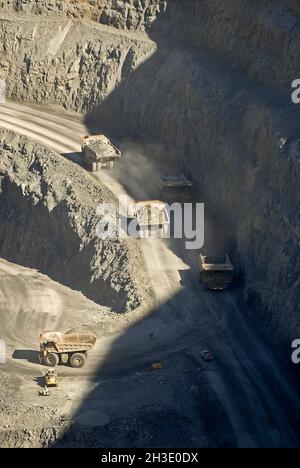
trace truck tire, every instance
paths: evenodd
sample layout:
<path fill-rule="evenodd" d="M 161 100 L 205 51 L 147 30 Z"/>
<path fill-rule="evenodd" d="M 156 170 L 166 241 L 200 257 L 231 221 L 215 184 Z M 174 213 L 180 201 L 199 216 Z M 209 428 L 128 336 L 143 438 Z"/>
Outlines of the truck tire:
<path fill-rule="evenodd" d="M 96 162 L 92 162 L 90 167 L 91 167 L 90 171 L 93 172 L 97 172 L 99 170 L 98 167 L 98 163 Z"/>
<path fill-rule="evenodd" d="M 47 355 L 43 357 L 43 364 L 49 367 L 55 367 L 58 365 L 59 361 L 59 357 L 57 354 L 53 353 L 48 353 Z"/>
<path fill-rule="evenodd" d="M 76 368 L 82 368 L 84 365 L 86 360 L 86 356 L 84 354 L 80 353 L 74 353 L 70 358 L 70 363 L 71 367 Z"/>

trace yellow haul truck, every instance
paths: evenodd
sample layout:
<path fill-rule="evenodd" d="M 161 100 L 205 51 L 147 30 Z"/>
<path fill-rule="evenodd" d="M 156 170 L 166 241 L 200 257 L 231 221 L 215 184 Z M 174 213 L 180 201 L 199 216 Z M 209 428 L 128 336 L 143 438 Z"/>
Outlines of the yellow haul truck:
<path fill-rule="evenodd" d="M 194 198 L 193 189 L 193 184 L 185 175 L 181 174 L 176 176 L 160 176 L 161 197 L 165 202 L 171 205 L 174 203 L 178 203 L 182 204 L 191 202 Z"/>
<path fill-rule="evenodd" d="M 96 336 L 91 333 L 75 333 L 71 331 L 66 333 L 56 332 L 45 332 L 40 335 L 40 359 L 43 364 L 50 367 L 55 367 L 60 363 L 69 365 L 74 368 L 79 368 L 83 367 L 86 361 L 88 353 L 95 345 L 97 339 Z"/>
<path fill-rule="evenodd" d="M 231 285 L 233 281 L 234 277 L 234 267 L 230 261 L 227 253 L 225 257 L 213 256 L 206 256 L 200 255 L 200 277 L 202 282 L 206 285 L 208 289 L 213 290 L 223 290 L 228 289 Z"/>
<path fill-rule="evenodd" d="M 113 145 L 111 141 L 104 135 L 95 135 L 93 136 L 88 136 L 82 137 L 82 161 L 84 166 L 88 171 L 95 172 L 99 171 L 102 169 L 109 169 L 113 167 L 116 160 L 121 157 L 121 151 Z"/>
<path fill-rule="evenodd" d="M 129 208 L 128 214 L 128 218 L 136 218 L 139 229 L 139 238 L 160 238 L 166 236 L 168 232 L 170 221 L 169 213 L 166 207 L 166 204 L 158 200 L 149 200 L 145 201 L 141 201 L 136 203 Z"/>

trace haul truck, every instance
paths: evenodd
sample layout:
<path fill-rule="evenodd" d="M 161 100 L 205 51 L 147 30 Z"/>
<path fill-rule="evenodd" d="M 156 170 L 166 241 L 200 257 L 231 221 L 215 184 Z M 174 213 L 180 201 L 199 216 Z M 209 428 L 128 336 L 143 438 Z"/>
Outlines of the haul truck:
<path fill-rule="evenodd" d="M 171 205 L 171 204 L 176 203 L 184 204 L 192 201 L 193 197 L 193 184 L 185 175 L 181 174 L 176 176 L 161 176 L 159 180 L 160 180 L 161 192 L 161 198 Z"/>
<path fill-rule="evenodd" d="M 77 333 L 69 332 L 65 333 L 57 332 L 45 332 L 40 335 L 40 357 L 43 364 L 50 367 L 56 367 L 59 363 L 68 364 L 74 368 L 79 368 L 83 367 L 86 361 L 88 352 L 95 346 L 97 337 L 91 333 Z"/>
<path fill-rule="evenodd" d="M 234 267 L 230 261 L 227 253 L 225 257 L 211 256 L 206 256 L 200 255 L 200 275 L 202 282 L 206 285 L 208 289 L 213 290 L 223 290 L 228 289 L 231 285 L 233 281 L 234 277 Z"/>
<path fill-rule="evenodd" d="M 82 152 L 82 161 L 85 168 L 89 171 L 94 172 L 99 171 L 104 168 L 109 169 L 113 167 L 116 160 L 121 157 L 121 151 L 114 146 L 108 138 L 104 135 L 96 135 L 92 136 L 86 136 L 82 137 L 82 144 L 81 148 Z"/>
<path fill-rule="evenodd" d="M 168 234 L 169 227 L 170 221 L 169 213 L 166 207 L 166 204 L 158 200 L 148 200 L 146 201 L 141 201 L 136 203 L 129 208 L 128 214 L 128 218 L 136 218 L 139 230 L 139 238 L 158 238 L 163 237 Z"/>

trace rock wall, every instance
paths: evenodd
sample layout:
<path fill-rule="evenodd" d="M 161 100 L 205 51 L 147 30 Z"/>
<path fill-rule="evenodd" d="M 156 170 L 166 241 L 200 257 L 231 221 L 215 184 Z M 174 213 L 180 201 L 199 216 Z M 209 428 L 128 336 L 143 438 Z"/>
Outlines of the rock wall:
<path fill-rule="evenodd" d="M 110 307 L 115 311 L 120 312 L 138 307 L 140 300 L 134 277 L 138 270 L 137 261 L 139 254 L 138 250 L 121 240 L 102 241 L 96 237 L 96 227 L 99 220 L 96 214 L 96 207 L 103 202 L 113 202 L 113 198 L 92 181 L 83 170 L 38 144 L 29 142 L 25 137 L 21 137 L 11 132 L 0 131 L 0 256 L 10 261 L 39 270 L 53 279 L 76 290 L 82 291 L 85 295 L 99 304 Z"/>
<path fill-rule="evenodd" d="M 0 79 L 6 80 L 6 89 L 7 97 L 17 100 L 26 101 L 57 103 L 68 109 L 73 109 L 83 112 L 90 110 L 95 102 L 99 103 L 118 86 L 122 79 L 134 70 L 155 51 L 156 47 L 154 43 L 143 36 L 138 38 L 124 33 L 116 35 L 105 29 L 80 22 L 62 19 L 34 20 L 23 21 L 18 19 L 14 21 L 7 19 L 0 22 Z"/>
<path fill-rule="evenodd" d="M 189 48 L 204 51 L 219 59 L 236 71 L 242 73 L 250 78 L 284 94 L 290 93 L 291 81 L 298 77 L 298 67 L 300 56 L 299 40 L 300 36 L 300 10 L 299 3 L 295 0 L 225 0 L 189 0 L 185 1 L 177 0 L 168 1 L 168 7 L 165 14 L 163 29 L 175 41 L 182 40 Z"/>
<path fill-rule="evenodd" d="M 0 3 L 0 7 L 3 12 L 16 12 L 19 14 L 27 14 L 68 17 L 71 18 L 83 18 L 88 19 L 120 29 L 124 29 L 136 31 L 143 31 L 153 23 L 160 11 L 166 6 L 166 0 L 66 0 L 7 0 Z"/>
<path fill-rule="evenodd" d="M 2 20 L 2 27 L 0 32 L 1 46 L 0 78 L 13 77 L 18 87 L 21 99 L 38 99 L 25 92 L 21 95 L 21 88 L 40 87 L 42 78 L 44 83 L 41 99 L 48 99 L 48 95 L 54 91 L 53 100 L 61 103 L 61 99 L 54 86 L 64 88 L 65 92 L 76 95 L 77 99 L 67 100 L 64 105 L 84 112 L 106 95 L 119 83 L 120 73 L 125 58 L 133 62 L 125 67 L 132 70 L 152 52 L 145 44 L 144 38 L 134 36 L 133 32 L 141 32 L 146 29 L 156 42 L 161 44 L 166 37 L 175 49 L 184 45 L 190 50 L 205 52 L 221 61 L 235 71 L 281 94 L 291 94 L 291 82 L 298 77 L 300 26 L 300 9 L 295 0 L 282 1 L 270 0 L 263 2 L 259 0 L 228 0 L 224 8 L 224 0 L 185 0 L 118 0 L 78 1 L 40 0 L 8 0 L 0 5 L 0 16 L 14 12 L 13 19 Z M 100 24 L 108 26 L 133 35 L 115 35 L 107 30 L 92 30 L 85 19 L 93 20 Z M 18 68 L 23 72 L 19 74 L 10 67 L 13 61 L 18 57 Z M 29 71 L 38 82 L 38 86 L 24 78 Z M 7 93 L 15 98 L 18 92 L 9 88 Z M 49 27 L 52 21 L 58 22 L 58 28 Z M 87 72 L 91 75 L 90 82 L 86 83 Z M 75 18 L 82 19 L 81 23 L 71 22 Z M 97 93 L 95 88 L 101 88 L 102 94 Z M 143 42 L 142 51 L 137 45 Z M 90 67 L 86 67 L 86 61 L 90 61 Z M 41 21 L 34 21 L 34 16 Z"/>

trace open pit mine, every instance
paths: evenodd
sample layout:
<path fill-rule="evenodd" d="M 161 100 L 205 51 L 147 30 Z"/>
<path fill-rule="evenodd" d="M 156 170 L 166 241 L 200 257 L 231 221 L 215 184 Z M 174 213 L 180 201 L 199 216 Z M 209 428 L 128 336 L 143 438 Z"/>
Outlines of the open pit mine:
<path fill-rule="evenodd" d="M 152 462 L 151 453 L 176 453 L 175 462 L 183 461 L 181 454 L 197 454 L 200 448 L 300 448 L 300 401 L 300 145 L 299 69 L 300 7 L 298 0 L 5 0 L 0 3 L 0 448 L 96 448 L 103 452 L 103 462 L 135 463 L 136 449 L 146 449 Z M 128 454 L 120 459 L 118 449 Z"/>

